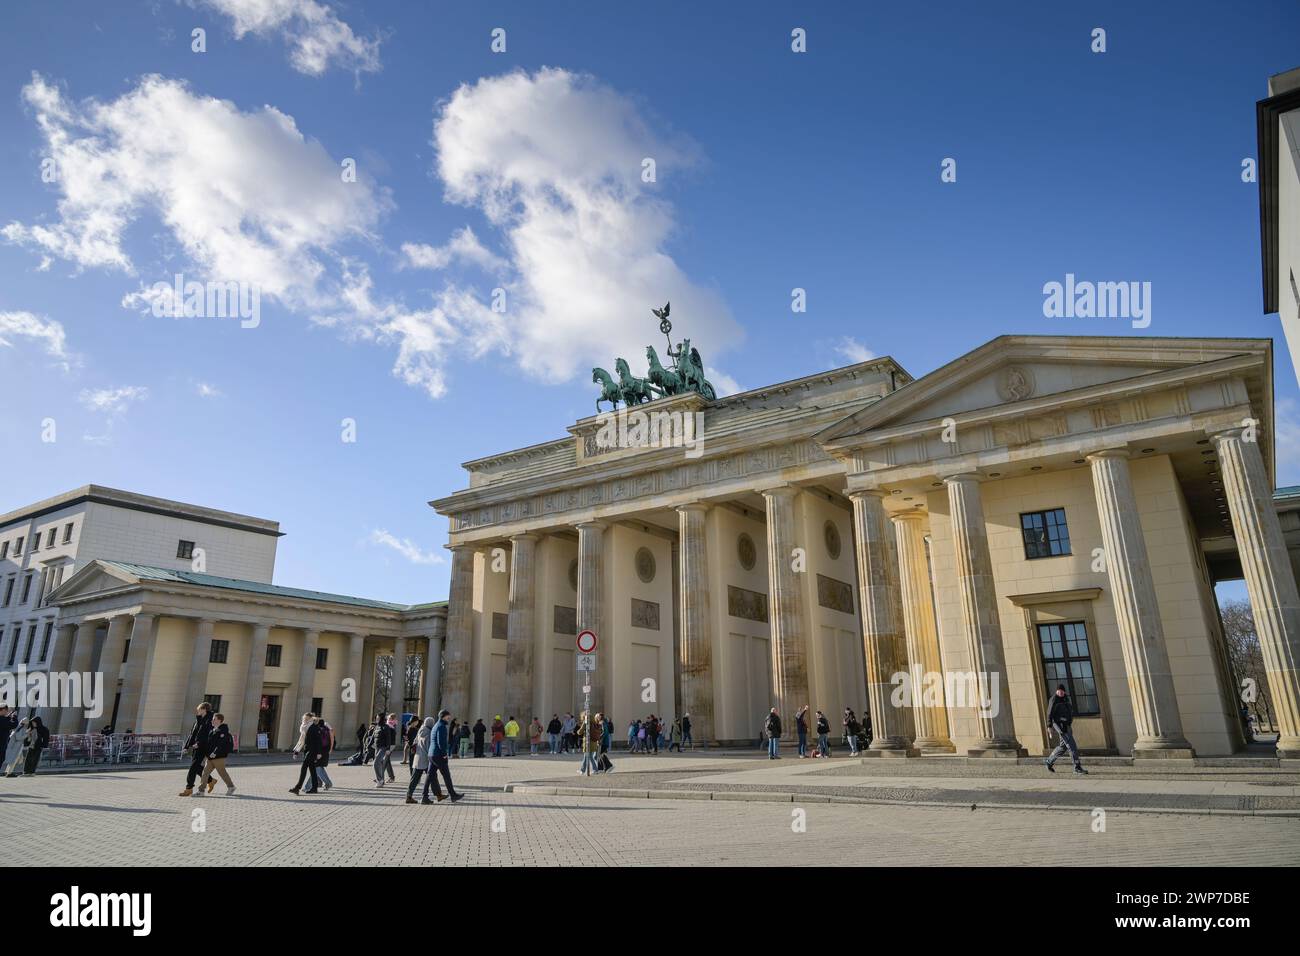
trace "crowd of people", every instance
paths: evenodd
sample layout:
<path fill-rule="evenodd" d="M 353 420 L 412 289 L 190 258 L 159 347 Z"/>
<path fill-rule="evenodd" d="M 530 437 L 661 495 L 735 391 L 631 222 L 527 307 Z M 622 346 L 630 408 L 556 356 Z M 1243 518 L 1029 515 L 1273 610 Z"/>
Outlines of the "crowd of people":
<path fill-rule="evenodd" d="M 35 774 L 43 751 L 48 747 L 50 740 L 49 730 L 38 715 L 20 719 L 17 710 L 0 704 L 0 752 L 3 756 L 3 773 L 5 777 L 12 777 Z"/>

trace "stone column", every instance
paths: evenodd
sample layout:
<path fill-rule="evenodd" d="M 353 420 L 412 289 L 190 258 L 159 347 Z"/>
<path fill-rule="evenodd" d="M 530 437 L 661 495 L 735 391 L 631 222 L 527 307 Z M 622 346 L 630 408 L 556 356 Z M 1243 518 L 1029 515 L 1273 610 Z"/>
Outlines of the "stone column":
<path fill-rule="evenodd" d="M 474 634 L 473 589 L 474 569 L 474 549 L 468 546 L 452 547 L 452 565 L 450 579 L 443 700 L 443 707 L 451 711 L 455 718 L 465 721 L 469 715 L 470 681 Z"/>
<path fill-rule="evenodd" d="M 442 659 L 446 629 L 446 621 L 442 618 L 434 618 L 434 632 L 428 639 L 424 674 L 423 695 L 423 709 L 426 715 L 437 716 L 441 709 L 441 685 Z"/>
<path fill-rule="evenodd" d="M 1281 527 L 1272 499 L 1272 484 L 1257 442 L 1245 440 L 1242 428 L 1235 428 L 1212 436 L 1218 451 L 1221 475 L 1268 681 L 1275 717 L 1279 725 L 1278 757 L 1300 758 L 1300 596 Z"/>
<path fill-rule="evenodd" d="M 527 727 L 532 715 L 535 661 L 534 660 L 536 624 L 535 603 L 535 555 L 538 536 L 530 533 L 512 536 L 511 543 L 505 697 L 506 721 L 512 714 L 522 727 Z"/>
<path fill-rule="evenodd" d="M 398 715 L 399 723 L 401 719 L 401 715 L 405 710 L 406 673 L 408 653 L 407 638 L 399 637 L 394 640 L 393 662 L 389 698 L 389 704 Z"/>
<path fill-rule="evenodd" d="M 679 507 L 678 590 L 680 597 L 680 617 L 679 621 L 681 689 L 680 713 L 690 715 L 693 740 L 700 746 L 708 746 L 715 738 L 715 709 L 710 602 L 710 586 L 706 534 L 707 504 L 695 503 Z"/>
<path fill-rule="evenodd" d="M 352 700 L 343 700 L 342 705 L 342 718 L 336 734 L 350 746 L 362 717 L 360 709 L 364 700 L 364 688 L 365 682 L 363 676 L 364 638 L 362 634 L 348 634 L 348 662 L 344 677 L 354 681 Z"/>
<path fill-rule="evenodd" d="M 1147 549 L 1141 525 L 1141 517 L 1132 486 L 1127 450 L 1119 449 L 1088 455 L 1101 527 L 1107 568 L 1138 736 L 1132 756 L 1193 756 L 1191 746 L 1184 736 Z"/>
<path fill-rule="evenodd" d="M 918 510 L 908 510 L 893 516 L 898 555 L 899 579 L 908 660 L 914 676 L 924 681 L 926 674 L 938 675 L 937 700 L 932 707 L 924 702 L 925 685 L 913 681 L 913 714 L 916 736 L 914 744 L 923 755 L 953 753 L 956 748 L 950 738 L 942 686 L 943 670 L 926 549 L 926 515 Z"/>
<path fill-rule="evenodd" d="M 131 632 L 129 654 L 119 710 L 119 722 L 124 730 L 142 734 L 150 731 L 143 726 L 146 684 L 149 675 L 157 616 L 151 613 L 142 612 L 134 615 Z M 162 732 L 162 728 L 157 728 L 155 732 Z"/>
<path fill-rule="evenodd" d="M 98 621 L 84 621 L 75 626 L 75 635 L 67 668 L 70 672 L 84 674 L 91 673 L 95 634 Z M 58 732 L 66 734 L 84 732 L 87 721 L 84 710 L 74 707 L 64 707 L 60 715 Z M 107 674 L 103 679 L 105 713 L 100 718 L 103 722 L 102 726 L 110 720 L 116 681 L 110 681 Z"/>
<path fill-rule="evenodd" d="M 252 626 L 249 657 L 247 667 L 243 703 L 238 731 L 241 751 L 255 754 L 257 726 L 264 680 L 266 655 L 270 625 L 265 623 L 257 623 Z M 270 741 L 270 746 L 274 746 L 276 741 Z"/>
<path fill-rule="evenodd" d="M 72 624 L 61 624 L 55 630 L 54 645 L 47 673 L 68 673 L 77 627 Z M 59 707 L 48 705 L 40 708 L 40 717 L 51 733 L 58 733 L 63 714 L 70 710 L 78 714 L 85 713 L 81 707 L 68 707 L 62 701 Z"/>
<path fill-rule="evenodd" d="M 183 732 L 187 732 L 192 721 L 194 709 L 205 697 L 215 622 L 211 619 L 204 618 L 195 621 L 195 633 L 185 699 L 179 725 Z"/>
<path fill-rule="evenodd" d="M 132 620 L 130 615 L 122 614 L 110 618 L 104 642 L 100 651 L 97 668 L 103 675 L 107 709 L 111 719 L 113 713 L 114 699 L 119 690 L 118 681 L 122 670 L 125 645 Z M 120 733 L 125 732 L 127 725 L 125 713 L 118 703 L 114 730 Z"/>
<path fill-rule="evenodd" d="M 918 754 L 909 741 L 910 724 L 903 709 L 894 706 L 891 699 L 894 688 L 893 675 L 908 672 L 906 640 L 903 627 L 898 577 L 894 568 L 896 547 L 893 530 L 884 507 L 884 493 L 877 490 L 853 491 L 849 496 L 853 505 L 856 557 L 867 675 L 867 684 L 873 739 L 867 754 L 875 756 L 908 756 Z"/>
<path fill-rule="evenodd" d="M 301 725 L 302 715 L 310 711 L 314 694 L 314 685 L 316 673 L 316 659 L 320 633 L 317 629 L 305 629 L 303 633 L 302 648 L 296 691 L 297 708 L 293 718 L 296 722 L 295 727 Z"/>
<path fill-rule="evenodd" d="M 590 628 L 598 637 L 597 669 L 592 676 L 591 708 L 593 712 L 607 712 L 613 705 L 613 694 L 608 685 L 612 648 L 612 634 L 605 632 L 603 563 L 604 559 L 604 534 L 607 524 L 601 521 L 588 521 L 577 525 L 579 536 L 578 593 L 577 626 L 579 632 Z"/>
<path fill-rule="evenodd" d="M 796 547 L 794 505 L 799 489 L 789 485 L 762 491 L 766 507 L 771 629 L 772 681 L 775 705 L 781 717 L 785 737 L 795 733 L 795 715 L 798 709 L 809 701 L 807 630 L 802 583 L 792 565 L 792 551 Z M 746 715 L 748 720 L 758 715 Z"/>
<path fill-rule="evenodd" d="M 975 672 L 980 701 L 973 702 L 981 737 L 977 746 L 968 751 L 968 756 L 1015 757 L 1026 754 L 1015 735 L 993 573 L 978 477 L 972 473 L 945 478 L 949 501 L 956 575 L 961 601 L 961 624 L 968 644 L 970 665 Z"/>

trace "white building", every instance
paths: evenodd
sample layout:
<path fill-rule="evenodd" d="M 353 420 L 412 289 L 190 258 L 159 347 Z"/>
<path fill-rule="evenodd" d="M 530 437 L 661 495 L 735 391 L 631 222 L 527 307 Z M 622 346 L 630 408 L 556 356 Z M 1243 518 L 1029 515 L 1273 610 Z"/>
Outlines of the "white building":
<path fill-rule="evenodd" d="M 1269 98 L 1257 102 L 1262 267 L 1263 271 L 1264 312 L 1279 314 L 1297 377 L 1300 382 L 1300 67 L 1269 78 Z"/>

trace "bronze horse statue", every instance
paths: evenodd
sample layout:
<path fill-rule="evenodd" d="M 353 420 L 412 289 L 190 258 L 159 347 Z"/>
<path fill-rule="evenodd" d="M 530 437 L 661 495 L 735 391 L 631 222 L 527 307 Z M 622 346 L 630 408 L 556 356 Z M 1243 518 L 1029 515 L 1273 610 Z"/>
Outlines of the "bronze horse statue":
<path fill-rule="evenodd" d="M 616 369 L 620 377 L 618 385 L 622 394 L 624 404 L 629 407 L 654 400 L 655 396 L 646 380 L 631 375 L 629 363 L 622 357 L 616 359 Z"/>
<path fill-rule="evenodd" d="M 676 371 L 662 366 L 654 346 L 648 346 L 646 352 L 648 367 L 648 378 L 651 383 L 656 386 L 667 396 L 676 395 L 684 389 L 681 377 Z M 657 315 L 659 310 L 654 310 Z"/>
<path fill-rule="evenodd" d="M 602 401 L 609 401 L 613 409 L 617 409 L 619 401 L 623 400 L 623 394 L 618 382 L 614 381 L 608 372 L 604 368 L 596 367 L 592 369 L 592 382 L 601 385 L 601 393 L 596 400 L 596 410 L 598 414 L 602 411 L 600 407 Z"/>

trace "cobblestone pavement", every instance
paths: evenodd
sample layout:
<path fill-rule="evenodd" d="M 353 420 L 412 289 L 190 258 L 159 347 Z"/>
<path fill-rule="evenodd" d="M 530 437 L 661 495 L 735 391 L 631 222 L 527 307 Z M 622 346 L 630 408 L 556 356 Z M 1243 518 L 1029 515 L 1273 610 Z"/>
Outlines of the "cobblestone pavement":
<path fill-rule="evenodd" d="M 972 811 L 968 808 L 647 799 L 503 792 L 507 782 L 551 780 L 577 783 L 575 758 L 523 758 L 452 761 L 453 776 L 467 797 L 460 805 L 404 805 L 405 786 L 374 787 L 370 768 L 331 766 L 335 789 L 312 797 L 287 793 L 297 774 L 286 764 L 235 767 L 238 794 L 179 799 L 183 768 L 0 779 L 0 830 L 5 836 L 6 861 L 22 865 L 406 865 L 690 865 L 1117 864 L 1236 865 L 1300 864 L 1300 827 L 1293 818 L 1107 813 L 1105 832 L 1094 832 L 1093 813 L 1024 809 Z M 749 766 L 767 773 L 766 762 L 714 757 L 622 757 L 618 769 L 660 778 L 741 773 Z"/>

